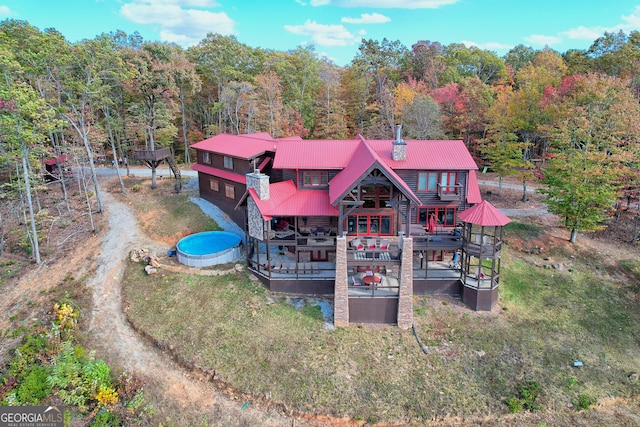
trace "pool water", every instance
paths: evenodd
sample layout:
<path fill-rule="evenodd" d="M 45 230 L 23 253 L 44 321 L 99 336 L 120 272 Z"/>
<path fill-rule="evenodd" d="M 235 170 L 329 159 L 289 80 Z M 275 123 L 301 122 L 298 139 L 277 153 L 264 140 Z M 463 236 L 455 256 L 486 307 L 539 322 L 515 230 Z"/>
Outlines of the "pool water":
<path fill-rule="evenodd" d="M 240 255 L 240 246 L 241 238 L 237 235 L 233 233 L 218 231 L 211 231 L 193 234 L 181 239 L 176 246 L 178 261 L 186 265 L 199 267 L 203 267 L 230 262 L 236 260 Z"/>

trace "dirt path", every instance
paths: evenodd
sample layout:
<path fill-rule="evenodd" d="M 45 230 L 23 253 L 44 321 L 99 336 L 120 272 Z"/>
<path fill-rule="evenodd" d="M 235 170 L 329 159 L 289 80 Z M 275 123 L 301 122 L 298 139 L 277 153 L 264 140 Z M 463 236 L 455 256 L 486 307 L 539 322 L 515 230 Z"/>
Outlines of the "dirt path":
<path fill-rule="evenodd" d="M 109 228 L 104 235 L 100 253 L 96 261 L 98 266 L 88 285 L 93 293 L 94 307 L 89 324 L 90 347 L 95 348 L 98 356 L 129 371 L 142 376 L 150 386 L 151 399 L 158 412 L 165 417 L 169 417 L 180 426 L 184 416 L 197 417 L 201 420 L 206 419 L 210 425 L 312 426 L 305 420 L 294 420 L 274 411 L 266 411 L 249 405 L 244 408 L 246 401 L 233 401 L 214 388 L 212 383 L 200 380 L 173 362 L 170 357 L 154 347 L 132 330 L 122 310 L 121 289 L 120 285 L 130 249 L 138 247 L 157 249 L 140 231 L 132 209 L 107 193 L 105 197 L 106 212 Z"/>

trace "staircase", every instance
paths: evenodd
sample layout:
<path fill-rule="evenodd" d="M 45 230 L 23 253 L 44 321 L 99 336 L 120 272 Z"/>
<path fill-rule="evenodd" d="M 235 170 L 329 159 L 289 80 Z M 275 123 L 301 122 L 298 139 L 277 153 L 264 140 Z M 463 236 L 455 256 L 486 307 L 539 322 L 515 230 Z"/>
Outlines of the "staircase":
<path fill-rule="evenodd" d="M 173 173 L 176 180 L 177 180 L 176 185 L 176 191 L 180 191 L 182 186 L 181 179 L 181 174 L 180 170 L 175 162 L 173 157 L 171 156 L 166 158 L 166 160 L 170 168 Z"/>

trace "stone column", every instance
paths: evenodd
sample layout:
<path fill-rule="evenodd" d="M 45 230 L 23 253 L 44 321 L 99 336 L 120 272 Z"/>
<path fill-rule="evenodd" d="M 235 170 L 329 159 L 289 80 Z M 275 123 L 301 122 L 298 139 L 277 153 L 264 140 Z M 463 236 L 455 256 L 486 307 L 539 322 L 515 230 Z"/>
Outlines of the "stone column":
<path fill-rule="evenodd" d="M 403 329 L 407 329 L 411 328 L 413 321 L 413 239 L 410 237 L 403 237 L 400 273 L 399 277 L 400 279 L 398 315 L 397 322 L 399 328 Z"/>
<path fill-rule="evenodd" d="M 339 327 L 345 327 L 349 326 L 349 308 L 348 285 L 347 256 L 347 244 L 346 237 L 341 236 L 336 238 L 336 268 L 335 275 L 334 298 L 334 326 Z"/>

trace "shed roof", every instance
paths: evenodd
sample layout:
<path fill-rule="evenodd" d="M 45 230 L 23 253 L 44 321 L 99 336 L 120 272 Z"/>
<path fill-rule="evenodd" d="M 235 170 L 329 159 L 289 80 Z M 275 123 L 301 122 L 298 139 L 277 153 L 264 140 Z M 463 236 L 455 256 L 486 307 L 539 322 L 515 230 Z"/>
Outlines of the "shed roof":
<path fill-rule="evenodd" d="M 199 164 L 193 164 L 192 169 L 203 173 L 225 179 L 231 181 L 244 184 L 246 185 L 246 176 L 228 171 Z"/>
<path fill-rule="evenodd" d="M 467 186 L 467 203 L 474 204 L 482 202 L 482 198 L 478 182 L 476 170 L 470 170 L 469 172 Z"/>
<path fill-rule="evenodd" d="M 298 190 L 291 180 L 269 184 L 269 199 L 261 201 L 256 192 L 253 188 L 249 188 L 248 192 L 255 202 L 262 216 L 265 220 L 269 220 L 276 216 L 339 216 L 339 211 L 329 203 L 329 195 L 327 190 Z"/>

